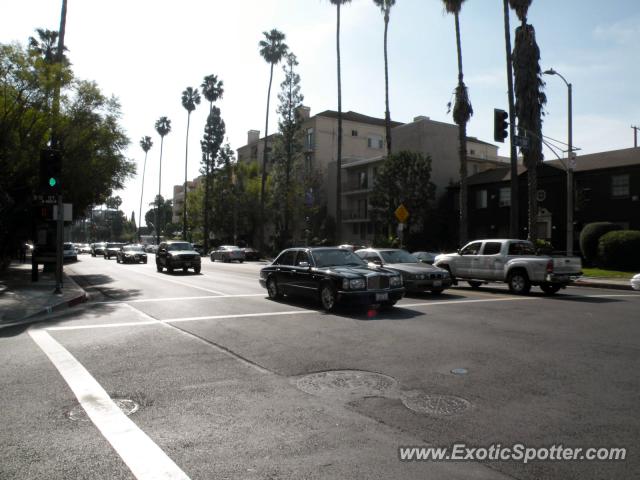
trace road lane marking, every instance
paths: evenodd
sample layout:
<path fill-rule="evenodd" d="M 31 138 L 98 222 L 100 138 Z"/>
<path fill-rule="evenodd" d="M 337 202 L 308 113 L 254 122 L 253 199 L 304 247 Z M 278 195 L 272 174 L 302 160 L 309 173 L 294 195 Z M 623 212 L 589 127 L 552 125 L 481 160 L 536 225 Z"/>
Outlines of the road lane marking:
<path fill-rule="evenodd" d="M 314 313 L 318 314 L 322 312 L 315 310 L 300 310 L 296 311 L 285 311 L 275 312 L 257 313 L 243 314 L 221 315 L 210 316 L 190 317 L 186 317 L 170 319 L 163 319 L 162 322 L 169 323 L 174 323 L 194 321 L 205 320 L 223 319 L 244 318 L 256 317 L 275 316 L 283 315 L 306 314 Z"/>
<path fill-rule="evenodd" d="M 135 272 L 142 275 L 149 277 L 184 286 L 220 295 L 227 295 L 226 293 L 206 288 L 197 286 L 189 283 L 182 282 L 172 279 L 167 278 L 165 275 L 158 274 L 154 275 L 155 274 L 150 274 L 136 270 Z"/>
<path fill-rule="evenodd" d="M 478 299 L 456 300 L 444 301 L 440 301 L 426 302 L 405 304 L 403 303 L 398 303 L 396 307 L 409 307 L 432 306 L 438 306 L 451 304 L 474 303 L 496 302 L 507 301 L 537 300 L 541 297 L 500 297 L 502 298 Z"/>
<path fill-rule="evenodd" d="M 156 444 L 130 419 L 117 406 L 102 387 L 75 357 L 44 330 L 40 328 L 31 328 L 27 331 L 33 340 L 47 356 L 62 376 L 94 424 L 138 480 L 151 480 L 158 479 L 177 480 L 189 478 L 167 455 L 160 447 Z"/>

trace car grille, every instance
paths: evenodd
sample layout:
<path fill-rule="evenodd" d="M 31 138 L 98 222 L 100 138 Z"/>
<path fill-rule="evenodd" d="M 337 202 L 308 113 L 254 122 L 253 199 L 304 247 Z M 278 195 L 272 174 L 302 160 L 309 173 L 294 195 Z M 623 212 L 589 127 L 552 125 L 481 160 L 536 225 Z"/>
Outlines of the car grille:
<path fill-rule="evenodd" d="M 385 276 L 377 275 L 367 277 L 367 288 L 371 290 L 380 289 L 389 289 L 389 277 Z"/>
<path fill-rule="evenodd" d="M 195 258 L 195 255 L 191 254 L 183 254 L 178 257 L 182 260 L 191 260 Z"/>

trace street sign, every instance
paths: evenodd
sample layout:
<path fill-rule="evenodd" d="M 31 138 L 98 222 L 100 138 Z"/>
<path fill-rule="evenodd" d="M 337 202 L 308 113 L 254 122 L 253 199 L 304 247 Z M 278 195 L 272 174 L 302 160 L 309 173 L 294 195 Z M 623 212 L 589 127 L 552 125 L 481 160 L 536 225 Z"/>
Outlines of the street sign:
<path fill-rule="evenodd" d="M 403 204 L 400 204 L 400 206 L 394 212 L 397 219 L 400 223 L 405 223 L 409 216 L 409 212 Z"/>
<path fill-rule="evenodd" d="M 64 221 L 67 222 L 71 222 L 72 220 L 72 204 L 68 203 L 63 203 L 64 209 L 63 211 L 64 215 Z M 57 221 L 58 215 L 58 209 L 57 205 L 54 205 L 53 210 L 53 219 Z"/>

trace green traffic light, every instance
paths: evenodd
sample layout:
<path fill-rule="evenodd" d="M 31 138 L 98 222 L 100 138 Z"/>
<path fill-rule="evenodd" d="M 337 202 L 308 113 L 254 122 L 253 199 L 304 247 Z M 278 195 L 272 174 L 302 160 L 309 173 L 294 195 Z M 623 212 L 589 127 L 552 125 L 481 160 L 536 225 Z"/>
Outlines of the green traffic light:
<path fill-rule="evenodd" d="M 49 177 L 49 182 L 50 187 L 55 187 L 56 183 L 57 185 L 57 180 L 55 178 L 51 177 L 50 179 Z"/>

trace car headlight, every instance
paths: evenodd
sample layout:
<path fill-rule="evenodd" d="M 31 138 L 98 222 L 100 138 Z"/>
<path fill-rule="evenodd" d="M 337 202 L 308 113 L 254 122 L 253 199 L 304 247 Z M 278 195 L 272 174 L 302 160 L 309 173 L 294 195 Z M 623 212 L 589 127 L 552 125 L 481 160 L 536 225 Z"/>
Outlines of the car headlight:
<path fill-rule="evenodd" d="M 397 287 L 402 286 L 402 277 L 400 276 L 394 276 L 390 277 L 390 286 L 393 287 Z"/>
<path fill-rule="evenodd" d="M 353 279 L 349 280 L 349 288 L 352 289 L 363 289 L 367 286 L 366 285 L 365 279 L 360 278 L 358 279 Z"/>

